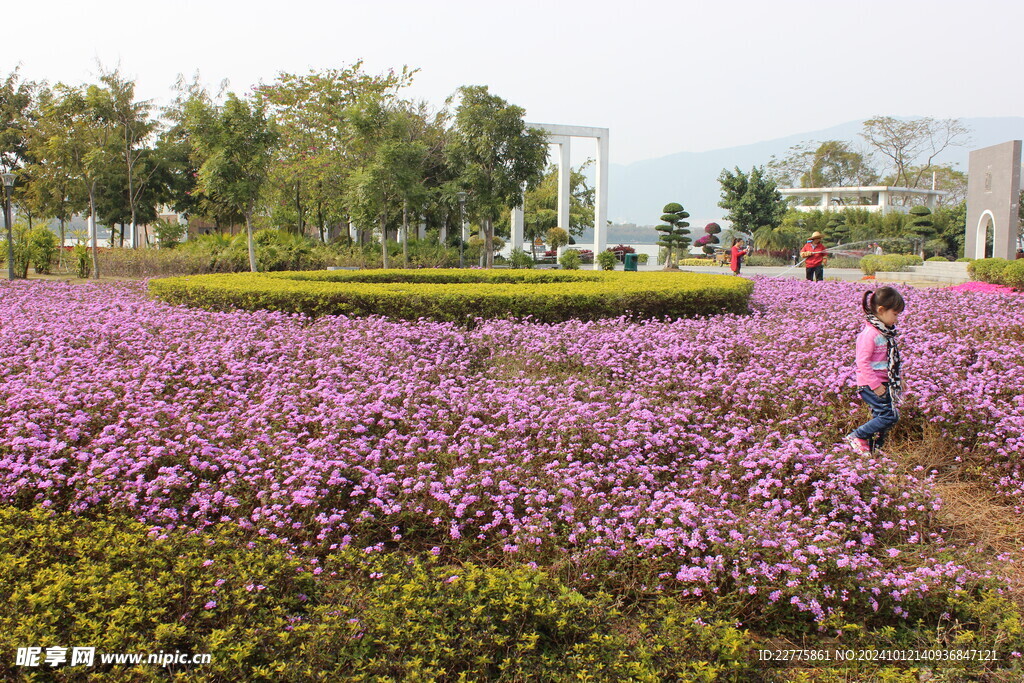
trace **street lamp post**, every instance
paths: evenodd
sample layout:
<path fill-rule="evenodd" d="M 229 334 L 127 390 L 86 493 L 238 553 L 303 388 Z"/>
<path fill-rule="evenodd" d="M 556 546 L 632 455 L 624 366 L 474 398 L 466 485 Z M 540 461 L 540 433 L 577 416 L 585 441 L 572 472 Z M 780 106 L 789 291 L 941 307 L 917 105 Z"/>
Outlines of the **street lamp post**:
<path fill-rule="evenodd" d="M 14 266 L 14 260 L 10 196 L 14 185 L 15 176 L 12 172 L 2 174 L 3 182 L 5 188 L 4 201 L 4 218 L 6 230 L 7 244 L 8 279 L 11 280 L 15 279 Z"/>
<path fill-rule="evenodd" d="M 456 193 L 460 208 L 460 268 L 464 268 L 464 253 L 465 231 L 465 205 L 467 194 L 465 191 L 460 191 Z"/>

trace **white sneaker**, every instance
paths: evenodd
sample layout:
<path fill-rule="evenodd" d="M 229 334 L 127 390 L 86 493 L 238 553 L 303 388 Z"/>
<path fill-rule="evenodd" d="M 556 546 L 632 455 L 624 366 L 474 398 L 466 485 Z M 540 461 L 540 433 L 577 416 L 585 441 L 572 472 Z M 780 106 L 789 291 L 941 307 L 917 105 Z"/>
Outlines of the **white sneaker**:
<path fill-rule="evenodd" d="M 861 455 L 870 456 L 871 453 L 868 442 L 864 439 L 856 437 L 854 433 L 851 433 L 844 437 L 844 442 L 851 447 L 854 452 Z"/>

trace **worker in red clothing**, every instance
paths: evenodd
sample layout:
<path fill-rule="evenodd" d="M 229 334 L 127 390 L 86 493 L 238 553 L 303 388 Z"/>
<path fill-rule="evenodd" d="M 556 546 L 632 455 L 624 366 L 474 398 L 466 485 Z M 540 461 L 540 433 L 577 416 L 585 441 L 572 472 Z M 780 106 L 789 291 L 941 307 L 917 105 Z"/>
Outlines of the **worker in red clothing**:
<path fill-rule="evenodd" d="M 800 255 L 805 261 L 806 279 L 812 281 L 823 281 L 823 268 L 827 261 L 827 252 L 826 248 L 822 242 L 823 237 L 822 233 L 815 231 L 801 250 Z"/>
<path fill-rule="evenodd" d="M 740 238 L 734 238 L 732 246 L 730 250 L 730 264 L 732 272 L 735 276 L 739 276 L 741 267 L 742 257 L 746 255 L 747 251 L 744 247 L 744 241 Z"/>

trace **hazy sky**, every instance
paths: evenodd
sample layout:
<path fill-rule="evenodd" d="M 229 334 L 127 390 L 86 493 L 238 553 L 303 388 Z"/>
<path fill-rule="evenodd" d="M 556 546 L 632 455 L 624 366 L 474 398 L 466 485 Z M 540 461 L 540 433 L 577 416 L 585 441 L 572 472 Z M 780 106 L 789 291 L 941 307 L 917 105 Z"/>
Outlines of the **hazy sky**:
<path fill-rule="evenodd" d="M 24 77 L 76 83 L 94 80 L 100 63 L 137 79 L 139 95 L 166 104 L 177 75 L 198 72 L 212 86 L 227 78 L 239 93 L 282 72 L 344 66 L 362 57 L 369 72 L 407 65 L 421 69 L 409 93 L 439 105 L 462 84 L 487 84 L 494 93 L 526 109 L 529 121 L 609 127 L 612 163 L 626 163 L 681 151 L 699 151 L 739 145 L 822 128 L 878 114 L 953 117 L 1024 115 L 1024 49 L 1020 40 L 1024 3 L 1017 0 L 846 2 L 785 0 L 681 1 L 470 1 L 182 0 L 172 3 L 137 0 L 58 1 L 6 0 L 0 14 L 0 75 L 21 64 Z M 583 143 L 575 148 L 574 161 L 593 150 Z"/>

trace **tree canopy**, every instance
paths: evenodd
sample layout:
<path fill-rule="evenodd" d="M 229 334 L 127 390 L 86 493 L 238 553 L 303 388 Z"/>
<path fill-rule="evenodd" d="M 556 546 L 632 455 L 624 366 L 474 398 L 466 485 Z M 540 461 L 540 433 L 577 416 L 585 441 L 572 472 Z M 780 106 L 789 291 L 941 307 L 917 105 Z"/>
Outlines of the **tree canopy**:
<path fill-rule="evenodd" d="M 775 181 L 766 175 L 763 167 L 754 167 L 748 174 L 736 167 L 734 172 L 724 168 L 719 177 L 721 188 L 721 199 L 718 205 L 727 211 L 726 218 L 732 222 L 734 229 L 750 234 L 764 226 L 774 227 L 779 225 L 786 211 L 786 207 Z"/>

